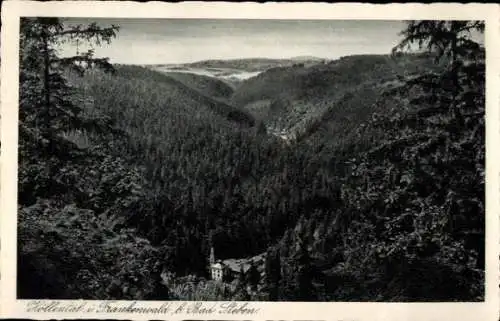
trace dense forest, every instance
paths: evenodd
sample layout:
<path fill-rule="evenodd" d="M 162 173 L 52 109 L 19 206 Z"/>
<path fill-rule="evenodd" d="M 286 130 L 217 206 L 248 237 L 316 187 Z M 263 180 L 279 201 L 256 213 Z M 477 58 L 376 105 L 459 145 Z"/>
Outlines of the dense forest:
<path fill-rule="evenodd" d="M 484 299 L 485 51 L 470 33 L 484 33 L 483 21 L 410 21 L 401 33 L 402 42 L 388 55 L 360 55 L 309 65 L 298 64 L 274 67 L 233 87 L 217 79 L 192 75 L 163 73 L 140 66 L 110 64 L 108 59 L 95 57 L 92 50 L 62 58 L 57 49 L 61 43 L 89 42 L 97 45 L 112 41 L 119 31 L 119 26 L 102 27 L 96 24 L 68 26 L 58 18 L 22 18 L 21 23 L 20 64 L 18 238 L 18 298 L 202 300 L 331 301 L 479 301 Z M 265 256 L 265 277 L 243 276 L 230 283 L 211 281 L 207 267 L 211 247 L 221 259 Z M 421 50 L 417 53 L 410 51 L 416 43 Z"/>

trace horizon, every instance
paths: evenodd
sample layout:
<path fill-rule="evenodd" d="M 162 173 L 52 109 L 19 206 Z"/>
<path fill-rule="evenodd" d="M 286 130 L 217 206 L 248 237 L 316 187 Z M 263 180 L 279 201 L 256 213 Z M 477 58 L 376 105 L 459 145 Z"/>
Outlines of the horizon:
<path fill-rule="evenodd" d="M 278 61 L 283 60 L 295 60 L 296 58 L 299 64 L 302 58 L 304 62 L 308 60 L 329 61 L 333 61 L 341 59 L 345 57 L 351 57 L 363 55 L 372 56 L 389 56 L 392 54 L 389 53 L 385 54 L 352 54 L 335 58 L 329 58 L 314 56 L 298 56 L 277 58 L 261 57 L 232 58 L 224 59 L 218 59 L 208 58 L 189 62 L 167 63 L 147 63 L 137 64 L 117 63 L 113 63 L 120 65 L 155 65 L 159 66 L 164 65 L 173 65 L 171 66 L 180 65 L 186 65 L 198 63 L 202 62 L 219 61 L 227 61 L 250 60 L 274 60 Z M 419 52 L 414 52 L 417 54 Z"/>
<path fill-rule="evenodd" d="M 292 59 L 306 56 L 326 60 L 334 60 L 344 56 L 363 54 L 389 54 L 391 50 L 400 40 L 399 33 L 404 26 L 404 21 L 386 20 L 271 20 L 237 19 L 141 19 L 125 18 L 121 19 L 95 18 L 65 18 L 64 21 L 69 25 L 95 23 L 101 26 L 119 25 L 120 29 L 110 45 L 104 44 L 94 48 L 96 56 L 110 58 L 110 63 L 121 64 L 148 65 L 171 64 L 186 64 L 209 60 L 270 59 Z M 75 53 L 76 45 L 63 45 L 61 49 L 62 55 L 70 55 Z M 79 51 L 92 48 L 80 46 Z"/>
<path fill-rule="evenodd" d="M 212 58 L 208 58 L 200 60 L 192 61 L 188 62 L 158 63 L 160 64 L 152 63 L 143 63 L 139 65 L 184 65 L 198 63 L 202 62 L 219 61 L 227 61 L 250 60 L 277 60 L 275 61 L 284 60 L 292 60 L 297 59 L 298 63 L 303 56 L 286 57 L 280 58 L 271 58 L 262 56 L 258 57 L 234 58 L 222 59 Z M 313 56 L 309 56 L 303 60 L 306 61 L 307 59 L 314 60 L 324 60 L 331 61 L 336 59 Z M 126 63 L 115 63 L 120 64 L 127 65 Z"/>

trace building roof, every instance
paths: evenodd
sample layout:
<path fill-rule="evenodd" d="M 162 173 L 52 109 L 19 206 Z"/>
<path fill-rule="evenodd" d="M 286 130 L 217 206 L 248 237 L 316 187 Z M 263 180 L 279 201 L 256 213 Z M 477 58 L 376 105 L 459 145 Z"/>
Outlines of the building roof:
<path fill-rule="evenodd" d="M 265 256 L 265 252 L 258 255 L 250 258 L 234 259 L 227 259 L 216 263 L 212 265 L 212 268 L 219 269 L 226 268 L 234 272 L 239 273 L 243 267 L 243 273 L 247 273 L 251 267 L 251 263 L 254 262 L 258 271 L 263 270 L 264 268 Z"/>
<path fill-rule="evenodd" d="M 250 265 L 246 260 L 242 259 L 227 259 L 223 261 L 223 263 L 226 267 L 235 272 L 239 272 L 241 271 L 241 267 L 243 267 L 243 272 L 245 273 L 250 269 Z"/>

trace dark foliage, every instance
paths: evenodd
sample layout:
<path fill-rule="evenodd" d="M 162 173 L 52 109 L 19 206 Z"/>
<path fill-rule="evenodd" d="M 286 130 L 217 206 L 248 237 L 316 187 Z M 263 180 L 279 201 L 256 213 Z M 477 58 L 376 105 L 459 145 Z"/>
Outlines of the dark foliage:
<path fill-rule="evenodd" d="M 432 53 L 415 55 L 395 51 L 393 56 L 349 56 L 330 63 L 283 64 L 245 82 L 235 90 L 219 82 L 193 75 L 165 74 L 136 66 L 112 66 L 88 52 L 61 59 L 55 49 L 59 41 L 111 41 L 117 29 L 92 25 L 67 28 L 57 19 L 23 19 L 21 42 L 19 214 L 19 297 L 29 298 L 146 299 L 344 301 L 436 301 L 481 300 L 484 295 L 484 49 L 467 35 L 471 31 L 483 32 L 481 22 L 409 22 L 400 47 L 419 40 Z M 207 281 L 207 259 L 212 245 L 220 259 L 250 257 L 266 252 L 263 267 L 254 265 L 230 284 Z"/>

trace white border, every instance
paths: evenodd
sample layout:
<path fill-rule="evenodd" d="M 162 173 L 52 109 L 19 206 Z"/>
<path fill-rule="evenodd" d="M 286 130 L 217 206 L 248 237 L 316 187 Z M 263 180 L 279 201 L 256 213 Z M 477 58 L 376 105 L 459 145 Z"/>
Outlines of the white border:
<path fill-rule="evenodd" d="M 156 2 L 142 3 L 110 1 L 102 2 L 80 1 L 48 2 L 8 1 L 2 4 L 1 63 L 1 153 L 0 236 L 1 244 L 0 317 L 43 319 L 59 318 L 118 319 L 162 319 L 175 320 L 179 319 L 258 320 L 328 320 L 332 319 L 381 321 L 394 320 L 498 320 L 499 303 L 498 270 L 499 246 L 498 193 L 499 189 L 498 180 L 499 104 L 500 79 L 499 74 L 500 55 L 498 51 L 500 40 L 499 6 L 495 4 L 389 4 L 385 5 L 308 3 L 211 3 L 203 2 L 165 3 Z M 458 19 L 486 20 L 485 36 L 487 51 L 487 128 L 486 149 L 487 153 L 486 170 L 487 179 L 486 198 L 487 221 L 486 272 L 486 301 L 482 303 L 294 303 L 287 302 L 273 303 L 268 302 L 258 303 L 252 302 L 252 306 L 261 309 L 255 316 L 243 315 L 227 315 L 213 314 L 209 316 L 186 314 L 170 315 L 90 314 L 25 313 L 26 300 L 16 300 L 16 274 L 17 144 L 18 92 L 18 52 L 19 30 L 18 20 L 20 16 L 96 17 L 177 18 L 328 19 L 359 19 L 382 20 L 435 19 L 445 20 Z M 142 301 L 141 306 L 153 306 L 159 303 Z"/>

